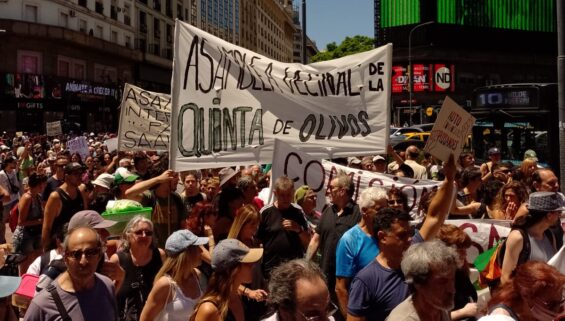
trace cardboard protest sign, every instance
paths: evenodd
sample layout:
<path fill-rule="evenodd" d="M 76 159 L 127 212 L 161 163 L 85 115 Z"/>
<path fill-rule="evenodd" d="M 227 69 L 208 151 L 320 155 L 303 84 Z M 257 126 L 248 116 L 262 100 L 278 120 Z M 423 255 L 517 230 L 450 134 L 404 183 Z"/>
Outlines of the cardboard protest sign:
<path fill-rule="evenodd" d="M 118 139 L 116 136 L 115 138 L 111 138 L 106 140 L 104 144 L 106 145 L 108 152 L 110 152 L 110 153 L 116 150 L 117 150 L 118 144 Z"/>
<path fill-rule="evenodd" d="M 352 177 L 355 188 L 353 199 L 356 202 L 360 194 L 365 188 L 374 186 L 378 187 L 382 187 L 388 190 L 394 187 L 398 188 L 407 196 L 409 209 L 411 216 L 417 220 L 422 220 L 418 213 L 419 199 L 425 194 L 439 187 L 441 182 L 426 180 L 417 180 L 401 177 L 355 169 L 344 166 L 328 161 L 322 160 L 318 160 L 303 152 L 277 139 L 275 152 L 273 156 L 272 173 L 272 179 L 285 175 L 294 181 L 296 189 L 302 185 L 309 185 L 317 194 L 317 209 L 321 210 L 325 203 L 329 201 L 325 197 L 329 195 L 329 185 L 332 179 L 341 171 Z"/>
<path fill-rule="evenodd" d="M 71 154 L 78 153 L 81 157 L 81 159 L 85 160 L 88 155 L 91 154 L 89 152 L 87 139 L 83 136 L 80 136 L 67 142 L 67 147 L 69 150 Z"/>
<path fill-rule="evenodd" d="M 126 83 L 120 107 L 120 120 L 118 134 L 118 150 L 122 151 L 127 150 L 144 150 L 169 151 L 170 129 L 171 100 L 170 95 L 161 93 L 147 91 L 141 88 Z"/>
<path fill-rule="evenodd" d="M 177 19 L 176 26 L 172 85 L 171 166 L 176 171 L 258 163 L 270 163 L 276 138 L 295 146 L 300 145 L 304 151 L 318 158 L 331 158 L 343 156 L 384 153 L 388 142 L 392 45 L 388 45 L 369 51 L 333 60 L 306 65 L 279 62 L 246 49 L 227 42 Z"/>
<path fill-rule="evenodd" d="M 46 122 L 46 130 L 47 136 L 54 136 L 61 135 L 62 133 L 62 128 L 61 123 L 60 121 L 57 121 L 53 122 Z"/>
<path fill-rule="evenodd" d="M 430 136 L 424 148 L 424 151 L 445 162 L 447 162 L 451 153 L 454 154 L 456 160 L 461 153 L 462 149 L 475 122 L 475 118 L 461 107 L 454 101 L 450 98 L 446 96 L 433 128 Z"/>

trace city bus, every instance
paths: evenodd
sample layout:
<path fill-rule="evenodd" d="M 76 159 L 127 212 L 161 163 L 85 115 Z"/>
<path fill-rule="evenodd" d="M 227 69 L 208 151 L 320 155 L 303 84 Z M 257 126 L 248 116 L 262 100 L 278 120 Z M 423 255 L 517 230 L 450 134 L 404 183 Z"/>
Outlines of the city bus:
<path fill-rule="evenodd" d="M 487 152 L 490 147 L 497 147 L 501 150 L 502 159 L 518 164 L 523 160 L 524 152 L 529 149 L 534 150 L 537 154 L 539 165 L 552 168 L 558 176 L 559 165 L 558 101 L 557 83 L 521 83 L 519 84 L 507 84 L 493 85 L 474 89 L 470 113 L 477 119 L 472 133 L 473 141 L 473 147 L 477 161 L 482 162 L 488 160 Z"/>

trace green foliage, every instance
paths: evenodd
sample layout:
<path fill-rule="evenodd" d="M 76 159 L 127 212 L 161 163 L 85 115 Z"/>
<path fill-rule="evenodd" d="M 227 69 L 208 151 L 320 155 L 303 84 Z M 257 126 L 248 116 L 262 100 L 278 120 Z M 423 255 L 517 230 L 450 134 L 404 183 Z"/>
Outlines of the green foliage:
<path fill-rule="evenodd" d="M 374 39 L 366 36 L 357 35 L 353 37 L 346 37 L 342 43 L 338 45 L 334 42 L 327 44 L 325 51 L 322 51 L 312 57 L 311 58 L 311 62 L 316 62 L 330 60 L 346 56 L 353 54 L 370 50 L 374 49 Z"/>

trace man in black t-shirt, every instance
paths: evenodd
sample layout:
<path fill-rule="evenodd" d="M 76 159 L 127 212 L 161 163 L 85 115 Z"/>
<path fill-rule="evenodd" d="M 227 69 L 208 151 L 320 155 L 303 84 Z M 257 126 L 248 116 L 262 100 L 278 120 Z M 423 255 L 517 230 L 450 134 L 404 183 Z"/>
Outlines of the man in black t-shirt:
<path fill-rule="evenodd" d="M 261 219 L 257 235 L 263 246 L 264 250 L 262 266 L 263 270 L 263 276 L 268 279 L 272 269 L 283 262 L 298 258 L 302 258 L 310 239 L 310 235 L 304 214 L 298 206 L 292 203 L 294 192 L 294 182 L 285 176 L 277 178 L 274 184 L 274 193 L 277 199 L 273 204 L 264 207 L 261 212 Z"/>

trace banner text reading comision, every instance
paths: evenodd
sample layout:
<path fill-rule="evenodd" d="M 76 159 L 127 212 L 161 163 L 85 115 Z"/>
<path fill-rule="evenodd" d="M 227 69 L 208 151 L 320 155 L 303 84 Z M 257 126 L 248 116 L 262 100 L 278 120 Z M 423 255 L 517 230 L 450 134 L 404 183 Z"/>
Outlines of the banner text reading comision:
<path fill-rule="evenodd" d="M 385 153 L 388 136 L 392 45 L 388 45 L 366 52 L 334 60 L 306 65 L 279 62 L 227 42 L 177 20 L 175 32 L 175 49 L 172 87 L 172 118 L 171 139 L 172 167 L 176 170 L 216 167 L 237 164 L 270 163 L 276 137 L 292 145 L 300 145 L 309 153 L 318 157 L 330 158 L 340 156 Z"/>

